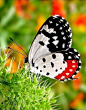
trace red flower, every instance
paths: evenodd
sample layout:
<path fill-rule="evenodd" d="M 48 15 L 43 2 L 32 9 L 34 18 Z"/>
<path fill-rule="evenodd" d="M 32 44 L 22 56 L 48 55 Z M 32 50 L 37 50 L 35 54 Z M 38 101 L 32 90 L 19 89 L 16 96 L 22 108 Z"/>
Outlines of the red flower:
<path fill-rule="evenodd" d="M 62 0 L 52 0 L 52 15 L 59 14 L 57 15 L 61 15 L 60 16 L 65 18 L 66 17 L 66 13 L 64 9 L 64 1 Z"/>
<path fill-rule="evenodd" d="M 33 10 L 34 12 L 35 8 L 32 3 L 28 0 L 15 0 L 14 4 L 15 3 L 16 12 L 18 15 L 27 19 L 30 19 L 31 18 L 31 14 Z"/>
<path fill-rule="evenodd" d="M 84 25 L 86 28 L 86 14 L 82 14 L 78 15 L 78 16 L 75 22 L 75 23 L 77 26 L 82 25 Z"/>
<path fill-rule="evenodd" d="M 74 26 L 78 27 L 79 31 L 84 32 L 86 32 L 86 14 L 79 14 L 74 21 Z"/>

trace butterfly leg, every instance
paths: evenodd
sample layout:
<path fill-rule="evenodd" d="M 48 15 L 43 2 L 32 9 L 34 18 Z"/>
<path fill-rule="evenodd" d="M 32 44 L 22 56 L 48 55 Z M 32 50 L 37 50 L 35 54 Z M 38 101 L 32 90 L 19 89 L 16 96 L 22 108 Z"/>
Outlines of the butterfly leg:
<path fill-rule="evenodd" d="M 41 80 L 40 82 L 41 78 L 42 75 L 41 74 L 37 73 L 36 77 L 37 75 L 37 79 L 40 85 Z"/>
<path fill-rule="evenodd" d="M 30 76 L 32 84 L 33 82 L 33 74 L 30 70 Z"/>

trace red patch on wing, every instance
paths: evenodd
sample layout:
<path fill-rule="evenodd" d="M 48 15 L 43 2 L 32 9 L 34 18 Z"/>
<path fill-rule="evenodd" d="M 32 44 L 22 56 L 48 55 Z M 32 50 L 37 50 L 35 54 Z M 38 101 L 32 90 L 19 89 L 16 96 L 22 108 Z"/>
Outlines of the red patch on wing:
<path fill-rule="evenodd" d="M 65 69 L 62 73 L 57 75 L 55 78 L 59 80 L 63 80 L 67 78 L 68 78 L 72 77 L 70 76 L 74 74 L 77 68 L 78 64 L 77 60 L 66 60 L 67 64 L 67 68 L 65 68 Z"/>

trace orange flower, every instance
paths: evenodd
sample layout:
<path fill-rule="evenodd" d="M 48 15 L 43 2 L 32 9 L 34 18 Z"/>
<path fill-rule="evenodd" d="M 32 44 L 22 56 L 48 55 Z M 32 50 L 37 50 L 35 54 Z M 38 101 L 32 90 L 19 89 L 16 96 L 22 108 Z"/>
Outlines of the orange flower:
<path fill-rule="evenodd" d="M 86 14 L 81 14 L 77 17 L 77 21 L 76 19 L 75 24 L 78 26 L 83 24 L 86 28 Z"/>
<path fill-rule="evenodd" d="M 14 61 L 13 60 L 10 73 L 16 73 L 17 71 L 17 67 L 18 69 L 16 62 Z M 12 59 L 9 58 L 6 63 L 5 66 L 10 66 Z"/>
<path fill-rule="evenodd" d="M 66 17 L 66 13 L 64 9 L 64 1 L 62 0 L 52 0 L 52 15 L 59 14 L 57 15 L 61 15 L 60 16 L 65 18 Z"/>
<path fill-rule="evenodd" d="M 27 19 L 30 19 L 31 18 L 31 14 L 33 10 L 34 12 L 35 8 L 31 2 L 32 1 L 26 0 L 15 0 L 14 5 L 15 3 L 16 12 L 18 15 Z"/>
<path fill-rule="evenodd" d="M 82 100 L 83 100 L 85 96 L 84 93 L 80 92 L 74 100 L 70 102 L 69 106 L 71 107 L 69 108 L 74 108 L 79 105 Z"/>
<path fill-rule="evenodd" d="M 73 86 L 74 90 L 78 90 L 81 86 L 82 82 L 82 75 L 79 71 L 78 75 L 77 73 L 74 78 L 78 78 L 80 79 L 72 80 L 73 84 Z"/>
<path fill-rule="evenodd" d="M 84 31 L 85 33 L 86 29 L 86 14 L 80 14 L 76 17 L 78 18 L 74 21 L 74 25 L 78 27 L 80 31 L 81 29 L 82 33 Z"/>
<path fill-rule="evenodd" d="M 17 72 L 18 66 L 21 67 L 23 66 L 24 62 L 24 56 L 14 51 L 13 52 L 9 57 L 7 61 L 6 66 L 10 66 L 10 64 L 12 60 L 13 56 L 15 58 L 13 62 L 12 61 L 12 65 L 10 73 L 14 72 L 15 74 Z M 22 50 L 16 45 L 13 45 L 12 48 L 24 54 Z M 12 51 L 13 50 L 7 49 L 6 52 L 8 56 Z M 11 47 L 11 44 L 8 46 Z M 23 46 L 22 48 L 24 49 Z"/>
<path fill-rule="evenodd" d="M 37 32 L 46 20 L 44 17 L 45 16 L 40 15 L 37 20 L 37 24 L 38 24 L 36 28 L 36 30 Z"/>

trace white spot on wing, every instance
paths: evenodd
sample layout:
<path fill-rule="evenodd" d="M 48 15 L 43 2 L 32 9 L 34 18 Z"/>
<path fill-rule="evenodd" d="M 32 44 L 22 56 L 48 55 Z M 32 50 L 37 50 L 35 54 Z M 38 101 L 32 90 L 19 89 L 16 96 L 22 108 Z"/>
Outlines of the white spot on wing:
<path fill-rule="evenodd" d="M 71 48 L 71 44 L 69 44 L 70 49 Z"/>
<path fill-rule="evenodd" d="M 70 26 L 68 30 L 70 33 L 71 29 Z"/>
<path fill-rule="evenodd" d="M 67 24 L 69 24 L 68 21 Z"/>
<path fill-rule="evenodd" d="M 64 25 L 67 26 L 67 23 Z"/>
<path fill-rule="evenodd" d="M 65 77 L 66 76 L 62 76 L 61 79 L 64 79 Z"/>
<path fill-rule="evenodd" d="M 54 36 L 53 39 L 56 40 L 57 38 L 57 36 Z"/>
<path fill-rule="evenodd" d="M 74 76 L 76 75 L 72 75 L 72 78 L 76 77 Z"/>
<path fill-rule="evenodd" d="M 77 74 L 79 71 L 76 71 Z"/>
<path fill-rule="evenodd" d="M 64 35 L 63 39 L 66 40 L 66 37 Z"/>
<path fill-rule="evenodd" d="M 61 22 L 63 22 L 63 19 L 60 19 Z"/>
<path fill-rule="evenodd" d="M 77 66 L 74 65 L 71 67 L 75 68 Z"/>
<path fill-rule="evenodd" d="M 52 42 L 54 43 L 53 44 L 57 45 L 59 41 L 57 40 Z"/>
<path fill-rule="evenodd" d="M 61 35 L 64 35 L 64 32 L 61 32 Z"/>
<path fill-rule="evenodd" d="M 71 56 L 68 56 L 68 59 L 71 59 Z"/>
<path fill-rule="evenodd" d="M 70 35 L 70 39 L 72 36 L 72 32 Z"/>
<path fill-rule="evenodd" d="M 62 47 L 63 48 L 65 48 L 65 44 L 63 42 Z"/>
<path fill-rule="evenodd" d="M 72 62 L 73 63 L 75 63 L 74 59 Z"/>
<path fill-rule="evenodd" d="M 78 62 L 81 63 L 81 60 Z"/>
<path fill-rule="evenodd" d="M 80 56 L 80 54 L 77 55 Z"/>
<path fill-rule="evenodd" d="M 79 56 L 76 56 L 76 58 L 79 58 Z"/>
<path fill-rule="evenodd" d="M 68 79 L 64 79 L 65 83 L 67 80 Z"/>
<path fill-rule="evenodd" d="M 64 20 L 63 16 L 62 19 Z"/>
<path fill-rule="evenodd" d="M 52 17 L 56 18 L 60 15 L 55 15 Z"/>
<path fill-rule="evenodd" d="M 74 70 L 70 69 L 68 70 L 71 72 Z"/>
<path fill-rule="evenodd" d="M 78 67 L 81 68 L 81 66 Z"/>
<path fill-rule="evenodd" d="M 52 23 L 54 22 L 50 21 L 48 22 Z"/>
<path fill-rule="evenodd" d="M 56 26 L 60 25 L 56 23 Z"/>
<path fill-rule="evenodd" d="M 74 49 L 75 52 L 78 52 L 76 51 L 78 50 Z"/>
<path fill-rule="evenodd" d="M 69 73 L 66 73 L 66 75 L 69 75 Z"/>
<path fill-rule="evenodd" d="M 40 31 L 44 30 L 49 33 L 56 33 L 56 31 L 54 31 L 54 28 L 48 28 L 48 25 L 44 25 Z"/>
<path fill-rule="evenodd" d="M 62 30 L 62 27 L 58 28 L 61 30 Z"/>

